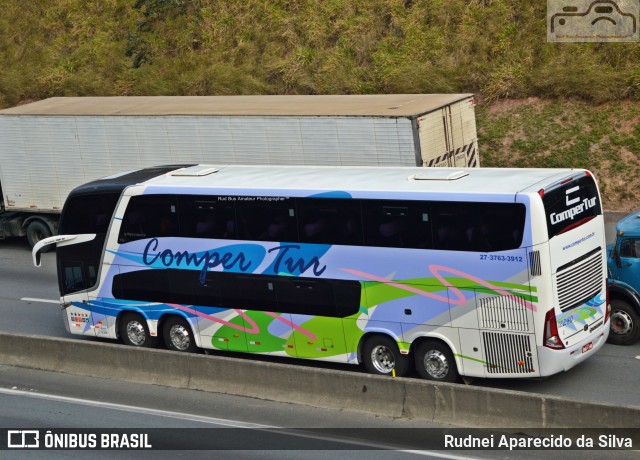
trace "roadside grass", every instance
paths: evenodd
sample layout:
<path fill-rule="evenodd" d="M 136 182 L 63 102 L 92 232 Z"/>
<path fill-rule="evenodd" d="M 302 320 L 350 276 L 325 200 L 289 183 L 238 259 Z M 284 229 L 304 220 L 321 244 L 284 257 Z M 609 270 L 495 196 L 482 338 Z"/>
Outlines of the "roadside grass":
<path fill-rule="evenodd" d="M 595 103 L 640 97 L 640 43 L 550 43 L 546 41 L 546 3 L 518 0 L 286 0 L 231 2 L 227 0 L 53 0 L 45 2 L 4 1 L 0 26 L 0 108 L 53 96 L 129 95 L 431 93 L 477 92 L 486 101 L 515 98 L 576 98 Z"/>
<path fill-rule="evenodd" d="M 573 100 L 542 100 L 534 97 L 520 100 L 503 100 L 479 105 L 477 109 L 479 146 L 482 167 L 514 167 L 525 168 L 542 167 L 583 168 L 591 170 L 599 181 L 605 209 L 612 211 L 631 211 L 639 208 L 640 160 L 640 105 L 629 101 L 594 104 Z"/>

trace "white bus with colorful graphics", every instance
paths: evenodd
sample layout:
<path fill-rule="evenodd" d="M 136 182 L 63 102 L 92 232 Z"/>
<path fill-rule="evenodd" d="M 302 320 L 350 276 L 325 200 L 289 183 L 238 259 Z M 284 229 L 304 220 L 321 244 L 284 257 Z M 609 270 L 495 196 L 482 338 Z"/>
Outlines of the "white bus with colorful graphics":
<path fill-rule="evenodd" d="M 592 355 L 606 342 L 609 326 L 607 301 L 604 223 L 597 184 L 589 171 L 572 169 L 447 169 L 346 167 L 174 165 L 140 170 L 95 181 L 73 190 L 62 212 L 60 235 L 44 240 L 33 249 L 37 266 L 41 247 L 56 242 L 58 278 L 65 325 L 71 334 L 118 339 L 131 346 L 151 347 L 160 340 L 170 349 L 180 351 L 223 350 L 361 364 L 371 373 L 405 375 L 414 367 L 421 377 L 438 381 L 456 381 L 461 377 L 541 377 L 567 370 Z"/>

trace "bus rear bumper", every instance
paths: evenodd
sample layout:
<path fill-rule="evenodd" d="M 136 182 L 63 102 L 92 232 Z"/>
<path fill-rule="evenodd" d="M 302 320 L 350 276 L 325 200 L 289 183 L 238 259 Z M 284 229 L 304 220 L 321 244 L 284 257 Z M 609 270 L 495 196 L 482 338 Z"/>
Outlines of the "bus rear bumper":
<path fill-rule="evenodd" d="M 604 325 L 597 329 L 594 334 L 570 347 L 560 350 L 554 350 L 546 347 L 538 346 L 537 349 L 540 366 L 540 377 L 548 376 L 571 369 L 578 364 L 594 355 L 604 346 L 608 336 L 609 326 L 608 320 Z"/>

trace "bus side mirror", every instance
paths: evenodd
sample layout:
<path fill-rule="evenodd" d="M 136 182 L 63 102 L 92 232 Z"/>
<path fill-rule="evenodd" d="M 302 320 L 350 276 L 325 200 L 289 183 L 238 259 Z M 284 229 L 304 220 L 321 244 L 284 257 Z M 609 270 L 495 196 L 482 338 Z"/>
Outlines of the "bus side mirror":
<path fill-rule="evenodd" d="M 44 247 L 54 243 L 58 246 L 63 246 L 81 243 L 93 240 L 96 236 L 96 234 L 82 234 L 80 235 L 57 235 L 40 240 L 32 249 L 32 254 L 34 266 L 39 267 L 41 266 L 41 252 Z"/>
<path fill-rule="evenodd" d="M 53 236 L 41 240 L 36 243 L 32 250 L 32 254 L 34 266 L 39 267 L 41 266 L 41 252 L 43 248 L 51 244 L 54 244 L 60 241 L 60 236 Z"/>

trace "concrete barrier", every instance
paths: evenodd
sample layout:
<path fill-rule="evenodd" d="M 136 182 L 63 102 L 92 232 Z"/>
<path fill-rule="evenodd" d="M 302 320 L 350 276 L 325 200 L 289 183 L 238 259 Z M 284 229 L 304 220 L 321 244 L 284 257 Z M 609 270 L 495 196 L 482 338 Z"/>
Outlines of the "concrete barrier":
<path fill-rule="evenodd" d="M 465 427 L 572 428 L 640 428 L 640 407 L 626 408 L 527 393 L 454 384 L 436 383 L 415 379 L 397 378 L 227 357 L 180 353 L 163 350 L 133 348 L 111 343 L 0 333 L 0 364 L 111 379 L 228 394 L 335 409 L 350 410 L 393 417 L 406 417 Z"/>

